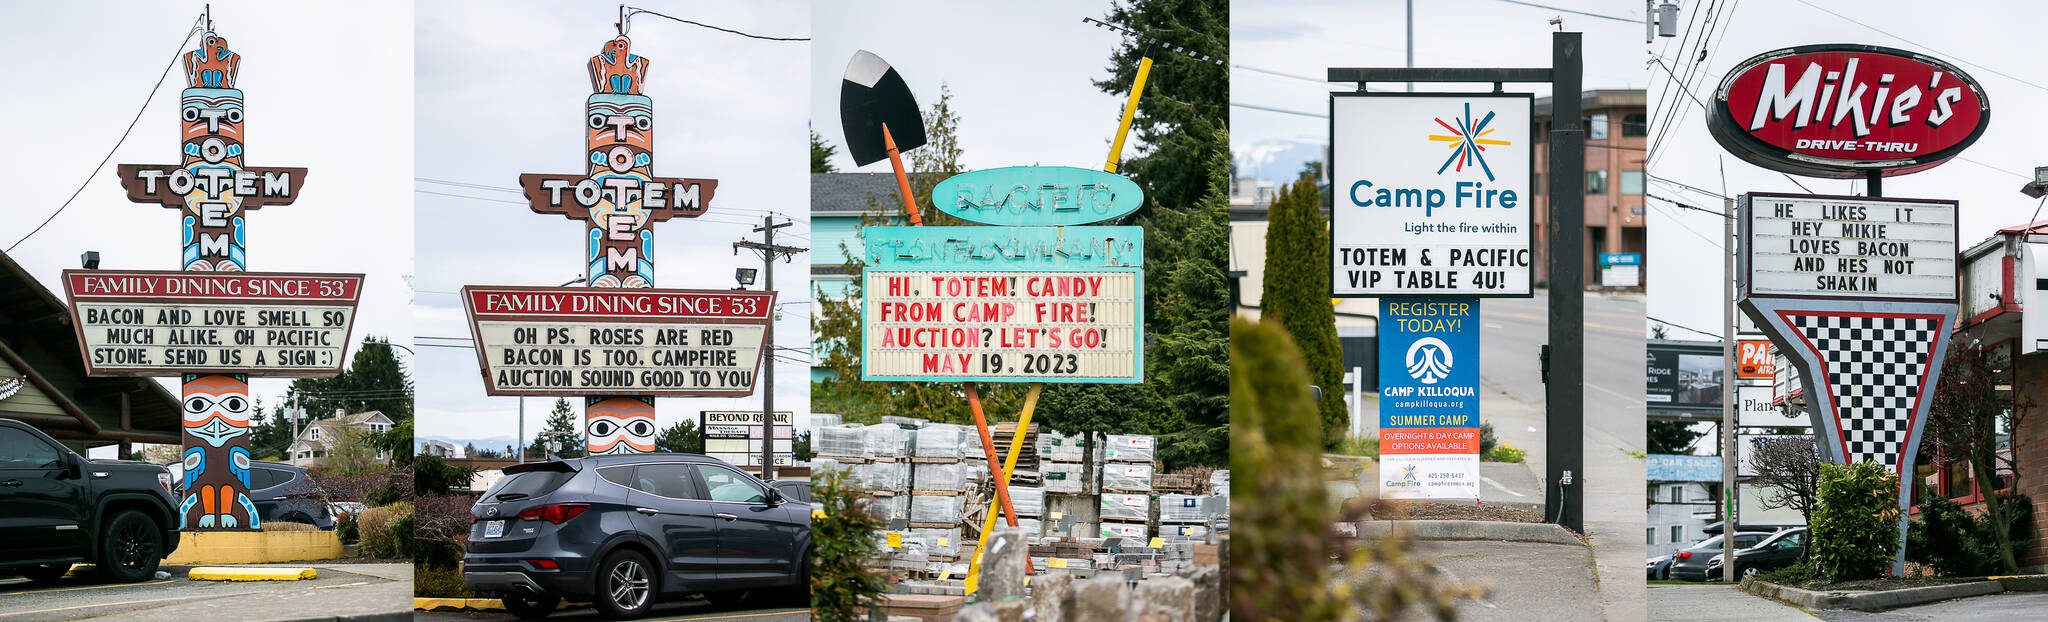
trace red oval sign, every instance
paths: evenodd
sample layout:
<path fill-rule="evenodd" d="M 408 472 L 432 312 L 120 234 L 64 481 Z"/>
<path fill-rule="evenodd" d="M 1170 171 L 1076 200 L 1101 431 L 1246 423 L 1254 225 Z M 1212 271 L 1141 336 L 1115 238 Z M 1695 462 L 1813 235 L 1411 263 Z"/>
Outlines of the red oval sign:
<path fill-rule="evenodd" d="M 1929 169 L 1960 153 L 1983 133 L 1989 122 L 1989 103 L 1979 83 L 1951 64 L 1913 52 L 1865 45 L 1812 45 L 1767 52 L 1740 63 L 1719 85 L 1709 116 L 1709 130 L 1718 142 L 1732 153 L 1758 166 L 1801 175 L 1835 178 L 1861 178 L 1878 171 L 1886 177 Z"/>

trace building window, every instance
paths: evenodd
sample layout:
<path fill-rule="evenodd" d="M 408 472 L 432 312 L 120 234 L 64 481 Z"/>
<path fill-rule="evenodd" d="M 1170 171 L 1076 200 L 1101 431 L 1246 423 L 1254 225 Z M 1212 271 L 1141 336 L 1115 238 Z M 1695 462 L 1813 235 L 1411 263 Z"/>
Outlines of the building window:
<path fill-rule="evenodd" d="M 1642 137 L 1647 136 L 1647 118 L 1645 114 L 1638 114 L 1632 113 L 1624 115 L 1622 122 L 1622 136 L 1627 137 Z"/>
<path fill-rule="evenodd" d="M 1656 528 L 1646 528 L 1646 545 L 1653 545 L 1657 544 L 1656 539 Z"/>
<path fill-rule="evenodd" d="M 1593 141 L 1603 141 L 1608 139 L 1609 130 L 1608 125 L 1608 115 L 1604 113 L 1598 113 L 1590 116 L 1586 122 L 1587 139 Z"/>
<path fill-rule="evenodd" d="M 1587 171 L 1586 186 L 1585 194 L 1590 195 L 1606 194 L 1607 188 L 1608 172 L 1603 169 Z"/>
<path fill-rule="evenodd" d="M 1672 486 L 1667 489 L 1668 491 L 1669 502 L 1674 504 L 1683 502 L 1683 490 L 1682 486 Z"/>
<path fill-rule="evenodd" d="M 320 436 L 319 431 L 320 429 L 316 426 L 308 429 L 308 435 L 310 439 L 315 440 L 319 440 Z"/>
<path fill-rule="evenodd" d="M 1620 177 L 1621 192 L 1626 195 L 1644 195 L 1645 172 L 1641 171 L 1635 171 L 1623 170 Z"/>
<path fill-rule="evenodd" d="M 1675 544 L 1683 542 L 1684 534 L 1684 527 L 1681 525 L 1674 525 L 1670 527 L 1670 542 Z"/>

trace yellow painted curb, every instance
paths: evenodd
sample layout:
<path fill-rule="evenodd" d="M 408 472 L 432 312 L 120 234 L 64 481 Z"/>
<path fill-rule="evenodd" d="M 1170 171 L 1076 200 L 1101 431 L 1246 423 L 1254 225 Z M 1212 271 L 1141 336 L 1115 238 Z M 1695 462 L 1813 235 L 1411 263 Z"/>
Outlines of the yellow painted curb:
<path fill-rule="evenodd" d="M 162 562 L 167 565 L 213 565 L 279 563 L 341 558 L 344 554 L 343 548 L 334 531 L 259 532 L 249 531 L 187 531 L 180 534 L 181 546 Z"/>
<path fill-rule="evenodd" d="M 230 567 L 200 567 L 189 570 L 188 575 L 189 580 L 219 581 L 282 581 L 305 580 L 317 578 L 317 571 L 311 568 Z"/>
<path fill-rule="evenodd" d="M 461 598 L 437 598 L 415 597 L 414 602 L 414 609 L 420 611 L 503 611 L 504 607 L 501 599 Z"/>

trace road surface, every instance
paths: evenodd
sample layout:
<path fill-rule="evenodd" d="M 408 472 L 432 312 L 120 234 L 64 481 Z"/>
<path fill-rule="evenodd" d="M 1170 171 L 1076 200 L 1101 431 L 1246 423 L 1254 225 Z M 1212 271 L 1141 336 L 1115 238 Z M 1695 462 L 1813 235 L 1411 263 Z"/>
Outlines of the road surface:
<path fill-rule="evenodd" d="M 413 587 L 410 563 L 311 565 L 318 571 L 317 579 L 279 582 L 234 582 L 190 581 L 186 577 L 189 567 L 163 567 L 169 578 L 128 584 L 107 584 L 91 578 L 72 577 L 50 585 L 38 585 L 18 577 L 0 577 L 0 620 L 102 620 L 187 622 L 198 620 L 252 621 L 313 618 L 356 621 L 410 619 Z"/>

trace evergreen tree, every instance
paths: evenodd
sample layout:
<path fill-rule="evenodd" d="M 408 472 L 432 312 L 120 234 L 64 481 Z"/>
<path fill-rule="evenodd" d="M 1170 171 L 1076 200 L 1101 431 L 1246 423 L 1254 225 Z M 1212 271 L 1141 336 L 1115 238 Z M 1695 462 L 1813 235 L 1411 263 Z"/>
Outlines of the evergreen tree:
<path fill-rule="evenodd" d="M 388 340 L 372 336 L 366 338 L 352 359 L 349 368 L 333 378 L 304 378 L 293 381 L 287 393 L 286 403 L 295 404 L 312 418 L 321 419 L 332 417 L 337 410 L 347 413 L 379 411 L 396 421 L 412 418 L 414 386 L 408 371 L 398 359 Z"/>
<path fill-rule="evenodd" d="M 814 130 L 809 131 L 811 171 L 813 173 L 830 173 L 837 172 L 837 167 L 831 161 L 831 157 L 838 152 L 838 148 L 830 143 L 822 136 Z"/>
<path fill-rule="evenodd" d="M 1183 245 L 1186 250 L 1168 273 L 1150 323 L 1157 342 L 1152 367 L 1156 376 L 1153 385 L 1176 417 L 1160 430 L 1160 454 L 1169 469 L 1190 465 L 1222 466 L 1228 462 L 1229 351 L 1230 288 L 1226 271 L 1228 244 L 1228 157 L 1219 151 L 1208 164 L 1210 186 L 1208 195 L 1187 215 Z"/>
<path fill-rule="evenodd" d="M 1330 302 L 1331 274 L 1327 267 L 1331 255 L 1327 224 L 1321 208 L 1321 194 L 1314 175 L 1306 173 L 1295 182 L 1279 189 L 1269 209 L 1265 267 L 1261 300 L 1262 318 L 1282 325 L 1302 351 L 1310 373 L 1310 381 L 1324 390 L 1320 408 L 1325 446 L 1333 447 L 1342 440 L 1349 418 L 1342 391 L 1342 354 L 1335 328 L 1334 309 Z"/>
<path fill-rule="evenodd" d="M 807 431 L 797 434 L 792 440 L 792 459 L 796 461 L 809 461 L 814 455 L 812 447 L 812 433 Z"/>
<path fill-rule="evenodd" d="M 661 452 L 676 453 L 702 454 L 704 450 L 703 438 L 695 421 L 683 420 L 664 428 L 655 439 L 656 448 Z"/>
<path fill-rule="evenodd" d="M 580 424 L 566 399 L 558 398 L 547 420 L 528 448 L 529 455 L 543 457 L 549 454 L 547 447 L 550 441 L 556 443 L 559 449 L 553 454 L 562 458 L 582 457 L 586 447 Z"/>
<path fill-rule="evenodd" d="M 1674 421 L 1652 420 L 1646 424 L 1647 454 L 1666 454 L 1681 455 L 1690 454 L 1704 432 L 1693 430 L 1693 421 Z"/>

